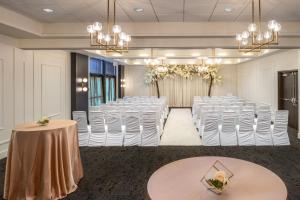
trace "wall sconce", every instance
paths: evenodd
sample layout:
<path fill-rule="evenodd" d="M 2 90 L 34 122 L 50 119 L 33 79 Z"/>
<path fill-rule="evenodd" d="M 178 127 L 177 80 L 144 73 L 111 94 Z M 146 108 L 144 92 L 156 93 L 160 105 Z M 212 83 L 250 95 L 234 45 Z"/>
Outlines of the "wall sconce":
<path fill-rule="evenodd" d="M 121 79 L 120 81 L 121 83 L 120 87 L 123 88 L 127 87 L 126 86 L 125 79 Z"/>
<path fill-rule="evenodd" d="M 77 87 L 77 91 L 80 92 L 87 92 L 88 91 L 87 82 L 88 84 L 88 79 L 86 78 L 77 78 L 77 82 L 79 85 L 79 87 Z"/>

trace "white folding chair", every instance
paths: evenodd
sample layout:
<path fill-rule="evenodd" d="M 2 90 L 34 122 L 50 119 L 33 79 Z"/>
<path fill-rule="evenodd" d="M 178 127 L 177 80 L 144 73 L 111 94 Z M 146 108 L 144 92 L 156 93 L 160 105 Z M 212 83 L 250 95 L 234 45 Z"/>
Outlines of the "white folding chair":
<path fill-rule="evenodd" d="M 282 110 L 280 111 L 276 111 L 275 118 L 274 127 L 272 132 L 273 144 L 277 146 L 278 145 L 290 145 L 289 137 L 288 134 L 287 130 L 288 124 L 288 116 L 289 112 L 286 110 Z"/>
<path fill-rule="evenodd" d="M 222 127 L 220 133 L 220 140 L 221 146 L 237 146 L 237 137 L 236 128 L 237 120 L 238 116 L 236 112 L 225 112 L 227 111 L 223 112 L 222 123 Z"/>
<path fill-rule="evenodd" d="M 219 134 L 218 119 L 218 115 L 214 113 L 208 113 L 203 116 L 204 124 L 203 132 L 202 137 L 202 141 L 204 146 L 218 146 L 220 145 Z"/>
<path fill-rule="evenodd" d="M 139 112 L 127 111 L 122 115 L 122 119 L 123 123 L 125 126 L 124 145 L 124 146 L 128 146 L 141 145 L 141 136 L 140 121 Z"/>
<path fill-rule="evenodd" d="M 106 146 L 122 146 L 123 144 L 123 133 L 122 128 L 121 117 L 120 112 L 116 112 L 112 111 L 113 112 L 109 112 L 105 113 L 105 123 L 107 127 L 107 133 Z"/>
<path fill-rule="evenodd" d="M 255 145 L 254 128 L 254 110 L 248 110 L 250 111 L 245 110 L 240 113 L 239 118 L 238 138 L 238 144 L 241 146 L 248 146 Z"/>
<path fill-rule="evenodd" d="M 88 146 L 89 137 L 89 133 L 87 123 L 87 116 L 85 111 L 74 111 L 72 112 L 73 120 L 75 120 L 77 123 L 77 128 L 78 136 L 79 146 Z"/>
<path fill-rule="evenodd" d="M 104 146 L 106 141 L 107 133 L 105 129 L 104 113 L 99 111 L 91 111 L 89 115 L 91 130 L 89 141 L 89 146 Z"/>
<path fill-rule="evenodd" d="M 142 121 L 142 146 L 158 146 L 160 141 L 160 136 L 159 131 L 157 127 L 158 121 L 156 112 L 149 111 L 145 111 L 143 112 L 142 113 L 141 119 Z"/>
<path fill-rule="evenodd" d="M 258 114 L 257 125 L 255 133 L 255 141 L 257 146 L 268 146 L 273 145 L 271 133 L 271 112 L 269 111 L 259 111 Z"/>

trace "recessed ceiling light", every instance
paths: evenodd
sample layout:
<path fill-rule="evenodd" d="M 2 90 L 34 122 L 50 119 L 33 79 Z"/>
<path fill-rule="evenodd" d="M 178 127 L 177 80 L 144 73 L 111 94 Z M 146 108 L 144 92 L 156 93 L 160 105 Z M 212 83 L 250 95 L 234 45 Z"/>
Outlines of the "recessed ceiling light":
<path fill-rule="evenodd" d="M 227 12 L 232 12 L 233 10 L 233 8 L 229 7 L 224 8 L 224 11 Z"/>
<path fill-rule="evenodd" d="M 144 53 L 138 55 L 141 57 L 149 57 L 149 55 Z"/>
<path fill-rule="evenodd" d="M 139 12 L 143 12 L 145 10 L 142 8 L 134 8 L 134 11 Z"/>
<path fill-rule="evenodd" d="M 174 57 L 176 55 L 173 53 L 167 53 L 166 52 L 165 57 Z"/>
<path fill-rule="evenodd" d="M 48 8 L 44 8 L 43 11 L 47 13 L 53 13 L 55 11 L 52 9 Z"/>
<path fill-rule="evenodd" d="M 132 64 L 137 65 L 139 65 L 142 64 L 138 61 L 136 61 Z"/>
<path fill-rule="evenodd" d="M 192 57 L 199 57 L 201 55 L 198 53 L 192 53 Z"/>

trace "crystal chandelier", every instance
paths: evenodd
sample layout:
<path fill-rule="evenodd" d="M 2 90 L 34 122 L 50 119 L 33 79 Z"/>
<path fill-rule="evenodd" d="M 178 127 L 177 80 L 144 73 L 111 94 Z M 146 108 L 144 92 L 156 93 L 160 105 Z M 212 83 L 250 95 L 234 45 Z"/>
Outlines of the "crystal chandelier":
<path fill-rule="evenodd" d="M 110 17 L 110 0 L 107 0 L 107 28 L 106 33 L 102 32 L 102 23 L 98 22 L 96 22 L 92 24 L 87 26 L 87 30 L 90 34 L 90 44 L 91 46 L 106 50 L 108 52 L 116 52 L 120 53 L 129 51 L 128 50 L 128 45 L 131 40 L 131 36 L 122 31 L 122 30 L 121 26 L 116 24 L 116 0 L 113 0 L 113 22 L 111 26 Z"/>
<path fill-rule="evenodd" d="M 201 59 L 201 65 L 196 68 L 199 73 L 205 73 L 207 72 L 209 68 L 213 67 L 217 67 L 218 66 L 222 63 L 222 59 L 217 57 L 216 57 L 215 53 L 215 49 L 213 47 L 212 52 L 212 57 L 204 59 Z"/>
<path fill-rule="evenodd" d="M 221 58 L 217 58 L 216 55 L 214 47 L 212 50 L 212 57 L 209 58 L 205 60 L 206 65 L 211 66 L 216 65 L 220 65 L 222 63 L 222 59 Z"/>
<path fill-rule="evenodd" d="M 268 30 L 264 31 L 262 30 L 261 25 L 261 0 L 258 0 L 258 19 L 259 17 L 257 24 L 255 21 L 255 0 L 252 0 L 252 23 L 248 25 L 248 30 L 244 31 L 241 33 L 236 34 L 236 39 L 238 43 L 240 53 L 241 52 L 247 53 L 250 52 L 260 52 L 262 48 L 272 45 L 278 45 L 278 34 L 281 29 L 281 25 L 275 20 L 272 20 L 268 22 Z"/>
<path fill-rule="evenodd" d="M 157 59 L 159 58 L 154 58 L 153 55 L 153 48 L 151 48 L 151 57 L 146 59 L 144 59 L 145 64 L 148 66 L 150 65 L 151 66 L 157 65 L 161 62 L 159 61 L 164 59 L 163 58 Z"/>

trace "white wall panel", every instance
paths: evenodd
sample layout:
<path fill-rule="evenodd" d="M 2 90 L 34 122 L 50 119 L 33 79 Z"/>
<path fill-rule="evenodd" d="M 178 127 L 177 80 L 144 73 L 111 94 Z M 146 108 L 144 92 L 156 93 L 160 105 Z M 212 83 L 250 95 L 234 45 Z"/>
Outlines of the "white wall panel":
<path fill-rule="evenodd" d="M 34 51 L 34 106 L 34 120 L 38 119 L 43 116 L 48 116 L 52 118 L 68 118 L 69 114 L 67 113 L 66 104 L 67 92 L 66 85 L 66 70 L 68 70 L 67 63 L 68 65 L 67 59 L 69 58 L 66 52 L 60 51 Z M 67 91 L 70 92 L 70 90 Z"/>
<path fill-rule="evenodd" d="M 70 118 L 70 54 L 64 51 L 39 51 L 23 50 L 7 45 L 0 43 L 0 158 L 6 157 L 11 132 L 14 126 L 21 123 L 35 121 L 42 116 L 46 115 L 55 118 Z"/>
<path fill-rule="evenodd" d="M 62 116 L 62 103 L 63 105 L 62 96 L 62 92 L 63 88 L 61 87 L 62 85 L 62 76 L 61 72 L 62 66 L 46 65 L 42 65 L 41 69 L 42 73 L 41 77 L 41 89 L 42 93 L 41 95 L 42 103 L 41 101 L 42 109 L 42 115 L 45 116 L 49 116 L 53 118 L 61 118 Z"/>
<path fill-rule="evenodd" d="M 0 116 L 1 114 L 0 121 L 0 156 L 1 158 L 6 156 L 8 144 L 10 137 L 11 130 L 13 126 L 14 122 L 14 116 L 13 109 L 14 111 L 13 101 L 14 97 L 13 88 L 14 83 L 13 80 L 13 73 L 14 71 L 13 64 L 14 48 L 8 45 L 0 44 L 0 100 Z"/>

